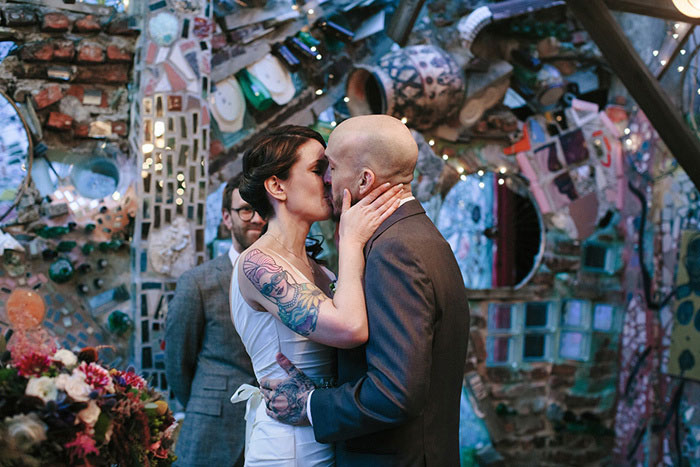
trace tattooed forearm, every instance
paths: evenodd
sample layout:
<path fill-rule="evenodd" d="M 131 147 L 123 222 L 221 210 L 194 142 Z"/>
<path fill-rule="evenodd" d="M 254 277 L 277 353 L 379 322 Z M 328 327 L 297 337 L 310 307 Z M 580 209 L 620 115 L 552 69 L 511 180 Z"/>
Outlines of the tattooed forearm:
<path fill-rule="evenodd" d="M 308 283 L 296 283 L 290 274 L 281 267 L 268 255 L 255 248 L 247 256 L 243 263 L 244 274 L 263 295 L 278 307 L 280 320 L 289 328 L 301 335 L 307 336 L 316 329 L 317 322 L 321 304 L 326 298 L 317 287 Z"/>

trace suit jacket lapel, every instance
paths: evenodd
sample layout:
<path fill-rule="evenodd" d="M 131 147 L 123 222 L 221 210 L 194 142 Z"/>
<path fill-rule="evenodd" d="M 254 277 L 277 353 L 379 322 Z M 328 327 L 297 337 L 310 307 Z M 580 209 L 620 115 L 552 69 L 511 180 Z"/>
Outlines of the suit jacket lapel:
<path fill-rule="evenodd" d="M 420 202 L 414 199 L 405 203 L 401 206 L 379 226 L 365 246 L 364 251 L 365 256 L 367 255 L 375 239 L 378 237 L 392 225 L 399 221 L 408 217 L 420 214 L 424 214 L 425 212 Z"/>
<path fill-rule="evenodd" d="M 230 290 L 230 280 L 231 282 L 233 268 L 228 254 L 226 253 L 215 260 L 215 267 L 221 273 L 217 274 L 219 283 L 226 296 L 228 297 Z"/>

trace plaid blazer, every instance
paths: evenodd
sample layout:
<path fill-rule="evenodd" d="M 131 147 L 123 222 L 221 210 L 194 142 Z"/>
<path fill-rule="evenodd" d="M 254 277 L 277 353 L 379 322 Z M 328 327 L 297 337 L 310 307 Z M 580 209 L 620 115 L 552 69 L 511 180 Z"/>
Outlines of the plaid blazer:
<path fill-rule="evenodd" d="M 224 254 L 183 274 L 178 281 L 175 295 L 169 304 L 166 319 L 166 374 L 170 387 L 178 400 L 185 408 L 186 414 L 176 447 L 177 466 L 232 466 L 243 455 L 245 441 L 245 404 L 232 404 L 228 399 L 242 383 L 257 384 L 250 359 L 231 321 L 229 303 L 229 290 L 232 273 L 232 265 L 228 254 Z"/>

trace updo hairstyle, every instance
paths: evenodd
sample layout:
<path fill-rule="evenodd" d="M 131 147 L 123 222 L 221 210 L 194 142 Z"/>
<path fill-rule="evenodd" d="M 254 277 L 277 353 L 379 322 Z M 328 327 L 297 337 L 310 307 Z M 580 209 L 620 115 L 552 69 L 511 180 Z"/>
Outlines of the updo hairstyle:
<path fill-rule="evenodd" d="M 268 197 L 264 182 L 272 176 L 276 176 L 281 180 L 288 179 L 291 167 L 299 160 L 298 149 L 309 140 L 316 140 L 325 148 L 326 144 L 322 136 L 317 132 L 307 127 L 295 125 L 286 125 L 263 131 L 253 139 L 243 157 L 242 168 L 242 176 L 239 188 L 240 195 L 247 202 L 264 218 L 269 218 L 273 213 L 273 209 Z"/>

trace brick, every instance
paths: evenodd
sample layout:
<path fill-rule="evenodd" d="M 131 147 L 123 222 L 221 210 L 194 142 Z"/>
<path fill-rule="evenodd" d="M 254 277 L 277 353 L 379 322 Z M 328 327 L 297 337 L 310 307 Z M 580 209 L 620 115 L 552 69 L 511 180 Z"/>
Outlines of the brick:
<path fill-rule="evenodd" d="M 79 67 L 75 80 L 77 82 L 86 83 L 117 84 L 127 84 L 129 80 L 128 66 L 113 64 L 111 65 L 98 65 L 90 67 Z"/>
<path fill-rule="evenodd" d="M 67 31 L 70 25 L 70 21 L 66 15 L 59 13 L 47 13 L 43 15 L 42 30 L 52 32 L 60 32 Z"/>
<path fill-rule="evenodd" d="M 140 32 L 137 30 L 129 28 L 129 23 L 127 18 L 118 18 L 109 23 L 107 27 L 107 33 L 111 35 L 124 35 L 131 36 L 136 35 Z"/>
<path fill-rule="evenodd" d="M 576 371 L 577 371 L 578 367 L 573 365 L 567 364 L 556 364 L 552 366 L 551 371 L 552 375 L 559 376 L 571 376 L 575 375 Z"/>
<path fill-rule="evenodd" d="M 58 85 L 54 84 L 48 86 L 40 91 L 40 92 L 33 96 L 35 104 L 37 109 L 41 109 L 45 108 L 54 103 L 62 99 L 64 95 L 61 89 Z"/>
<path fill-rule="evenodd" d="M 83 63 L 103 63 L 105 60 L 105 56 L 104 49 L 99 45 L 92 43 L 82 43 L 79 45 L 78 52 L 77 61 Z"/>
<path fill-rule="evenodd" d="M 69 40 L 59 40 L 54 42 L 54 47 L 53 58 L 57 60 L 72 61 L 75 54 L 75 45 L 73 41 Z"/>
<path fill-rule="evenodd" d="M 92 15 L 88 15 L 84 17 L 77 20 L 74 24 L 74 31 L 84 33 L 93 33 L 101 31 L 101 26 L 98 20 Z"/>
<path fill-rule="evenodd" d="M 73 120 L 69 115 L 63 114 L 59 112 L 51 112 L 47 123 L 47 127 L 50 128 L 62 131 L 70 130 L 72 126 Z"/>
<path fill-rule="evenodd" d="M 75 137 L 82 138 L 88 138 L 89 130 L 89 124 L 85 123 L 75 123 L 73 129 L 73 133 Z"/>
<path fill-rule="evenodd" d="M 26 7 L 19 7 L 3 5 L 3 9 L 5 24 L 10 27 L 27 26 L 33 25 L 38 22 L 38 18 L 34 10 Z"/>
<path fill-rule="evenodd" d="M 54 47 L 52 43 L 48 42 L 36 42 L 27 44 L 21 48 L 20 55 L 21 60 L 30 62 L 35 61 L 49 61 L 53 59 L 54 51 Z"/>
<path fill-rule="evenodd" d="M 75 97 L 81 102 L 83 101 L 84 95 L 84 89 L 82 86 L 78 85 L 71 85 L 69 89 L 67 90 L 66 95 L 70 95 Z"/>
<path fill-rule="evenodd" d="M 107 48 L 107 60 L 115 62 L 131 62 L 133 59 L 133 53 L 128 52 L 121 50 L 118 46 L 114 45 L 109 45 Z"/>
<path fill-rule="evenodd" d="M 111 122 L 112 133 L 117 135 L 120 136 L 127 136 L 128 130 L 128 126 L 126 122 L 124 121 L 115 121 Z"/>

